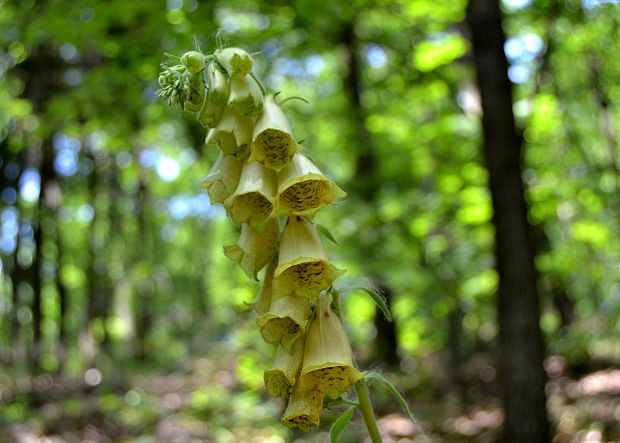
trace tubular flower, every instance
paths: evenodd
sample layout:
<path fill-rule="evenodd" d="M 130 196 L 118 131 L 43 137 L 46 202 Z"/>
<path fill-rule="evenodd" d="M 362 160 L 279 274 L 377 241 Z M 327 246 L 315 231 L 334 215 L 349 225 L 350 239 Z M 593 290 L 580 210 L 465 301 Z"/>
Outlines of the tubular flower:
<path fill-rule="evenodd" d="M 230 47 L 217 51 L 215 54 L 217 62 L 224 68 L 230 77 L 235 78 L 241 78 L 252 72 L 253 62 L 252 58 L 245 50 L 238 48 Z"/>
<path fill-rule="evenodd" d="M 292 134 L 292 130 L 288 120 L 278 105 L 277 105 L 273 96 L 269 96 L 265 98 L 263 110 L 258 116 L 254 130 L 253 137 L 251 159 L 258 161 L 273 169 L 278 171 L 286 165 L 297 151 L 301 149 L 294 139 Z"/>
<path fill-rule="evenodd" d="M 242 78 L 232 78 L 230 84 L 230 93 L 227 105 L 239 113 L 248 116 L 255 116 L 260 113 L 263 107 L 263 98 L 261 90 L 257 83 L 252 77 L 247 76 Z"/>
<path fill-rule="evenodd" d="M 275 269 L 277 265 L 277 257 L 273 258 L 268 265 L 265 273 L 263 285 L 260 290 L 254 301 L 248 305 L 252 307 L 258 315 L 262 315 L 268 312 L 272 300 L 273 286 L 273 277 Z"/>
<path fill-rule="evenodd" d="M 288 217 L 288 222 L 282 234 L 280 245 L 279 262 L 275 272 L 274 291 L 274 300 L 292 294 L 302 296 L 315 300 L 318 293 L 331 285 L 333 281 L 345 272 L 335 267 L 328 262 L 326 253 L 316 230 L 310 222 L 299 216 Z"/>
<path fill-rule="evenodd" d="M 270 396 L 277 397 L 288 398 L 292 387 L 295 383 L 300 371 L 303 357 L 304 342 L 303 338 L 299 338 L 295 343 L 290 354 L 281 346 L 278 347 L 273 367 L 264 371 L 264 380 L 265 386 Z"/>
<path fill-rule="evenodd" d="M 236 244 L 224 247 L 224 254 L 230 259 L 238 264 L 251 279 L 258 280 L 257 273 L 267 265 L 277 253 L 277 248 L 279 233 L 279 227 L 277 219 L 273 218 L 268 220 L 261 233 L 244 222 L 242 226 L 240 238 Z"/>
<path fill-rule="evenodd" d="M 223 152 L 228 155 L 235 155 L 239 157 L 243 157 L 247 154 L 251 141 L 251 137 L 253 125 L 253 119 L 240 115 L 229 108 L 225 108 L 222 117 L 216 127 L 210 129 L 206 138 L 206 144 L 218 144 Z"/>
<path fill-rule="evenodd" d="M 316 166 L 304 154 L 297 152 L 289 163 L 278 173 L 278 186 L 276 214 L 289 215 L 303 215 L 309 217 L 314 216 L 318 210 L 335 200 L 346 195 L 334 182 L 326 178 Z"/>
<path fill-rule="evenodd" d="M 345 332 L 341 322 L 330 306 L 332 299 L 331 293 L 324 292 L 319 295 L 313 318 L 307 332 L 304 351 L 303 366 L 298 383 L 304 389 L 316 389 L 333 399 L 338 398 L 363 376 L 353 365 L 351 349 Z"/>
<path fill-rule="evenodd" d="M 310 312 L 310 306 L 309 301 L 306 297 L 288 296 L 279 299 L 272 302 L 268 312 L 260 316 L 257 320 L 261 333 L 265 341 L 273 344 L 280 343 L 287 352 L 291 353 L 295 343 L 303 333 L 307 325 Z"/>
<path fill-rule="evenodd" d="M 225 199 L 229 197 L 235 190 L 239 182 L 239 178 L 245 161 L 236 158 L 231 155 L 226 155 L 220 150 L 218 158 L 205 178 L 201 181 L 201 186 L 207 189 L 211 204 L 223 203 Z"/>
<path fill-rule="evenodd" d="M 312 390 L 301 390 L 297 383 L 293 388 L 287 407 L 281 420 L 282 424 L 290 428 L 297 427 L 303 431 L 306 432 L 320 424 L 320 413 L 322 409 L 324 395 L 320 391 Z"/>
<path fill-rule="evenodd" d="M 209 91 L 204 98 L 203 104 L 199 112 L 197 117 L 198 121 L 202 123 L 206 128 L 212 128 L 216 126 L 220 121 L 225 110 L 225 106 L 214 102 L 210 99 L 211 91 Z"/>
<path fill-rule="evenodd" d="M 209 99 L 214 103 L 219 104 L 225 104 L 227 103 L 230 91 L 228 80 L 225 74 L 218 69 L 215 63 L 211 63 L 208 68 L 209 95 L 210 95 Z"/>
<path fill-rule="evenodd" d="M 263 167 L 260 163 L 254 162 L 249 162 L 244 165 L 239 182 L 238 186 L 234 193 L 224 201 L 224 205 L 235 224 L 248 223 L 256 229 L 261 229 L 263 224 L 271 215 L 274 208 L 276 184 L 276 175 L 273 171 Z"/>

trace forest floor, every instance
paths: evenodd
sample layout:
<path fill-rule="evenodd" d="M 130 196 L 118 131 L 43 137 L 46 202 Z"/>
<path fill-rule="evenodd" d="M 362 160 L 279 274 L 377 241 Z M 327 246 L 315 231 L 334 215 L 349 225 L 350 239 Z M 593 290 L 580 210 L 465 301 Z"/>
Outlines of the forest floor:
<path fill-rule="evenodd" d="M 93 443 L 116 442 L 148 443 L 153 442 L 186 443 L 191 442 L 250 443 L 327 442 L 329 426 L 338 417 L 338 409 L 323 412 L 322 425 L 317 432 L 306 434 L 285 429 L 277 421 L 285 405 L 281 400 L 268 399 L 263 389 L 245 391 L 235 376 L 236 360 L 228 358 L 217 362 L 202 357 L 181 369 L 165 374 L 140 370 L 138 375 L 122 376 L 118 373 L 103 377 L 99 370 L 91 369 L 80 379 L 71 379 L 45 374 L 34 377 L 5 373 L 0 376 L 0 441 L 15 443 Z M 379 424 L 385 442 L 498 442 L 503 415 L 496 399 L 491 396 L 476 398 L 472 405 L 464 408 L 455 401 L 455 395 L 445 395 L 439 390 L 419 392 L 406 392 L 419 421 L 416 427 L 398 412 L 398 403 L 386 396 L 378 395 L 376 403 L 380 418 Z M 580 377 L 570 377 L 564 373 L 561 357 L 546 366 L 551 378 L 547 386 L 549 412 L 553 423 L 554 443 L 605 442 L 620 441 L 620 370 L 608 369 L 589 373 Z M 341 436 L 340 442 L 364 442 L 364 426 L 358 415 Z M 395 383 L 406 375 L 392 376 Z"/>

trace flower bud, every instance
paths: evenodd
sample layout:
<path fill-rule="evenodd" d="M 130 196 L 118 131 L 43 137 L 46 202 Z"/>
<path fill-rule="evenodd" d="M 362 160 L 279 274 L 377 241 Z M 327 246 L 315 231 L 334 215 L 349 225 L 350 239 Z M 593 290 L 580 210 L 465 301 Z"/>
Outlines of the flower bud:
<path fill-rule="evenodd" d="M 270 396 L 277 397 L 288 398 L 292 387 L 295 383 L 300 371 L 302 362 L 304 346 L 303 336 L 294 343 L 291 354 L 280 345 L 277 350 L 273 367 L 264 371 L 264 380 L 265 386 Z"/>
<path fill-rule="evenodd" d="M 328 262 L 327 256 L 315 227 L 308 221 L 301 217 L 291 215 L 281 237 L 278 267 L 275 272 L 274 291 L 274 300 L 292 294 L 302 296 L 315 300 L 318 293 L 331 285 L 335 279 L 346 272 L 335 267 Z"/>
<path fill-rule="evenodd" d="M 242 49 L 232 47 L 220 50 L 215 53 L 217 62 L 224 68 L 230 77 L 235 78 L 241 78 L 252 72 L 253 61 L 252 57 L 247 52 Z"/>
<path fill-rule="evenodd" d="M 206 90 L 202 73 L 198 73 L 196 74 L 190 74 L 185 76 L 185 88 L 188 92 L 187 100 L 182 104 L 184 109 L 184 110 L 192 112 L 199 112 L 205 103 L 206 95 Z"/>
<path fill-rule="evenodd" d="M 309 301 L 306 297 L 288 296 L 277 300 L 273 300 L 268 312 L 260 316 L 257 320 L 261 333 L 265 341 L 273 344 L 280 343 L 287 352 L 291 353 L 294 344 L 303 334 L 307 324 L 310 312 L 310 306 Z"/>
<path fill-rule="evenodd" d="M 232 78 L 230 81 L 230 94 L 228 98 L 228 105 L 233 109 L 239 113 L 248 116 L 255 116 L 260 112 L 263 107 L 263 98 L 262 93 L 258 85 L 254 79 L 250 77 L 244 77 L 242 78 Z"/>
<path fill-rule="evenodd" d="M 211 63 L 208 68 L 209 96 L 210 101 L 217 104 L 226 104 L 228 100 L 230 89 L 228 79 L 225 74 L 220 71 L 214 63 Z"/>
<path fill-rule="evenodd" d="M 228 108 L 223 105 L 217 105 L 213 104 L 213 106 L 224 108 L 222 117 L 217 126 L 209 130 L 206 139 L 206 144 L 215 144 L 219 145 L 223 152 L 228 155 L 235 155 L 238 157 L 244 157 L 247 153 L 249 149 L 251 141 L 251 135 L 253 127 L 253 119 L 241 115 Z"/>
<path fill-rule="evenodd" d="M 298 382 L 302 389 L 315 389 L 334 399 L 338 398 L 363 376 L 353 365 L 351 349 L 345 332 L 340 320 L 333 312 L 330 306 L 332 299 L 331 293 L 324 292 L 319 295 L 312 320 L 307 331 L 304 350 L 303 367 Z"/>
<path fill-rule="evenodd" d="M 236 244 L 224 247 L 224 254 L 230 259 L 238 264 L 251 279 L 257 280 L 257 273 L 270 262 L 277 253 L 279 233 L 279 226 L 276 218 L 272 218 L 267 221 L 261 232 L 257 231 L 249 225 L 244 223 L 242 226 L 240 238 Z"/>
<path fill-rule="evenodd" d="M 258 294 L 253 302 L 247 304 L 252 307 L 258 315 L 262 315 L 268 312 L 269 308 L 271 305 L 273 289 L 273 277 L 275 269 L 277 265 L 277 257 L 274 257 L 267 266 L 263 280 L 263 284 Z"/>
<path fill-rule="evenodd" d="M 253 134 L 251 159 L 258 161 L 273 169 L 278 171 L 284 167 L 290 160 L 295 152 L 301 149 L 297 144 L 293 137 L 291 127 L 286 117 L 279 106 L 277 105 L 273 96 L 266 97 L 262 111 L 257 118 Z"/>
<path fill-rule="evenodd" d="M 217 159 L 207 176 L 201 181 L 201 186 L 207 189 L 211 204 L 223 203 L 225 199 L 232 195 L 238 185 L 240 176 L 244 163 L 244 161 L 228 154 L 226 156 L 221 150 Z"/>
<path fill-rule="evenodd" d="M 315 390 L 306 391 L 301 389 L 296 385 L 293 388 L 287 407 L 281 420 L 282 424 L 290 428 L 297 427 L 303 431 L 306 432 L 320 424 L 320 414 L 323 404 L 323 393 Z"/>
<path fill-rule="evenodd" d="M 244 164 L 238 186 L 234 193 L 224 201 L 224 205 L 235 224 L 248 223 L 256 229 L 261 229 L 263 224 L 271 215 L 274 208 L 276 184 L 277 179 L 274 171 L 266 168 L 259 163 L 255 162 L 249 162 Z"/>
<path fill-rule="evenodd" d="M 346 195 L 334 182 L 326 178 L 310 159 L 298 151 L 289 163 L 278 173 L 278 193 L 276 215 L 303 215 L 309 217 L 314 216 L 318 210 L 335 200 Z"/>
<path fill-rule="evenodd" d="M 204 55 L 199 52 L 195 51 L 189 51 L 184 54 L 181 58 L 182 64 L 186 66 L 189 72 L 194 73 L 199 73 L 204 69 L 205 65 L 205 60 Z"/>

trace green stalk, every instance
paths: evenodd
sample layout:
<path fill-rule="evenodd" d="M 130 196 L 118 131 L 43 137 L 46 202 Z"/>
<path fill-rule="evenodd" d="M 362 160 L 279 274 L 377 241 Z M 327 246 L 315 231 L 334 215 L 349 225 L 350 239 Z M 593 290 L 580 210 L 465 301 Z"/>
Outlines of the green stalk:
<path fill-rule="evenodd" d="M 371 438 L 372 443 L 382 443 L 382 441 L 370 398 L 369 391 L 365 380 L 357 381 L 354 386 L 358 397 L 359 405 L 359 409 L 363 417 L 369 434 Z"/>
<path fill-rule="evenodd" d="M 364 419 L 372 443 L 382 443 L 382 441 L 370 397 L 369 391 L 365 380 L 363 378 L 354 384 L 355 389 L 358 399 L 357 407 L 358 407 Z M 331 291 L 333 298 L 333 307 L 337 315 L 342 321 L 340 309 L 340 292 L 331 286 L 327 291 Z"/>

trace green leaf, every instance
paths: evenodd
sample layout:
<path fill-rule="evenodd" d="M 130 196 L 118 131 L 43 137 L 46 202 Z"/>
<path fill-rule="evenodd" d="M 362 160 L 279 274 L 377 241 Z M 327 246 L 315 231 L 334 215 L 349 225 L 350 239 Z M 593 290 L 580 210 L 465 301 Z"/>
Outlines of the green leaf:
<path fill-rule="evenodd" d="M 330 430 L 330 439 L 331 443 L 336 443 L 339 436 L 346 426 L 350 420 L 352 416 L 355 407 L 353 406 L 344 411 L 340 416 L 333 424 Z"/>
<path fill-rule="evenodd" d="M 409 418 L 414 425 L 416 424 L 416 420 L 415 420 L 411 411 L 405 399 L 391 383 L 384 377 L 380 374 L 375 372 L 369 371 L 364 375 L 363 379 L 373 379 L 378 380 L 384 383 L 387 387 L 389 392 L 393 394 L 396 397 L 402 408 L 406 413 Z"/>
<path fill-rule="evenodd" d="M 339 243 L 332 234 L 329 230 L 328 228 L 321 224 L 315 224 L 315 226 L 320 234 L 321 234 L 328 239 L 334 243 L 334 244 L 339 245 Z"/>
<path fill-rule="evenodd" d="M 372 298 L 375 303 L 383 313 L 388 321 L 392 321 L 392 316 L 388 307 L 383 297 L 379 293 L 374 290 L 370 288 L 362 287 L 353 287 L 351 288 L 339 289 L 340 294 L 346 291 L 355 290 L 361 290 L 367 293 Z"/>

